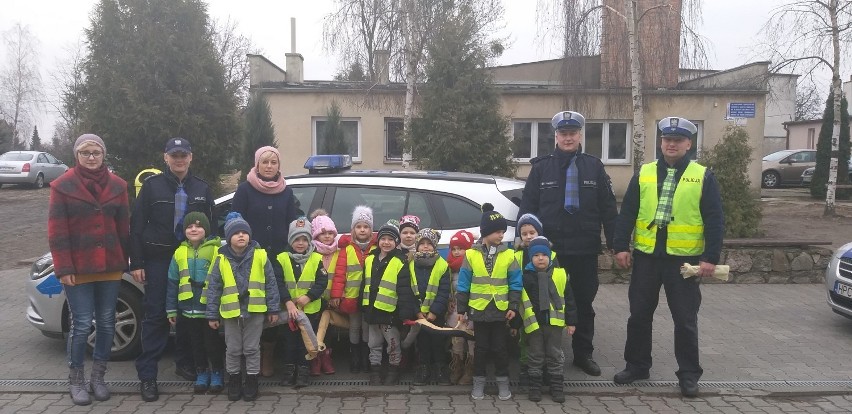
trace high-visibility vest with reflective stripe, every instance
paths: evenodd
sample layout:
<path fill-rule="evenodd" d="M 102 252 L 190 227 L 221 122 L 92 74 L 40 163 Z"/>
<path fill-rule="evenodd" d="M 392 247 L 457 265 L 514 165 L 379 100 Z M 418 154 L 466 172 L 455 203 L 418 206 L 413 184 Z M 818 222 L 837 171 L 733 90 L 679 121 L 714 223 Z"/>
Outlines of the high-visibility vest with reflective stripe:
<path fill-rule="evenodd" d="M 338 248 L 332 255 L 330 259 L 329 264 L 326 270 L 329 274 L 328 281 L 326 289 L 323 293 L 322 297 L 327 300 L 329 300 L 333 282 L 333 275 L 336 268 L 336 263 L 338 259 L 340 250 Z"/>
<path fill-rule="evenodd" d="M 476 249 L 468 249 L 465 254 L 472 271 L 472 278 L 469 295 L 469 307 L 481 311 L 485 309 L 490 301 L 494 301 L 497 308 L 504 311 L 508 309 L 508 270 L 516 260 L 514 253 L 507 249 L 498 254 L 495 258 L 492 272 L 489 276 L 484 260 L 483 253 Z"/>
<path fill-rule="evenodd" d="M 178 300 L 181 301 L 193 299 L 190 270 L 188 263 L 188 256 L 191 246 L 184 242 L 176 250 L 174 256 L 175 261 L 178 267 L 179 274 L 178 291 Z M 218 238 L 207 241 L 200 245 L 198 249 L 193 249 L 195 259 L 204 258 L 208 260 L 208 267 L 212 262 L 220 242 Z M 206 304 L 206 289 L 203 289 L 201 298 Z M 206 288 L 206 279 L 204 285 Z"/>
<path fill-rule="evenodd" d="M 443 257 L 439 256 L 436 261 L 431 270 L 427 285 L 424 299 L 420 306 L 420 312 L 424 313 L 428 313 L 431 306 L 437 296 L 441 278 L 445 273 L 449 267 L 447 261 Z M 415 297 L 419 299 L 420 294 L 416 278 L 414 261 L 412 260 L 409 265 L 412 283 L 412 287 Z"/>
<path fill-rule="evenodd" d="M 531 333 L 539 329 L 539 324 L 536 318 L 534 309 L 527 292 L 525 288 L 522 292 L 522 314 L 524 329 L 524 333 Z M 549 318 L 549 322 L 551 326 L 565 327 L 565 305 L 564 300 L 560 308 L 556 308 L 554 303 L 550 302 Z M 565 290 L 565 286 L 568 279 L 567 274 L 563 268 L 553 268 L 552 278 L 558 293 L 562 295 Z"/>
<path fill-rule="evenodd" d="M 698 256 L 704 252 L 704 224 L 700 212 L 700 200 L 702 195 L 703 183 L 706 167 L 690 161 L 675 188 L 672 203 L 671 222 L 664 227 L 667 234 L 666 252 L 671 255 L 680 256 Z M 635 225 L 634 245 L 637 250 L 650 254 L 654 253 L 658 226 L 651 226 L 655 218 L 658 201 L 657 161 L 642 166 L 639 175 L 640 206 Z"/>
<path fill-rule="evenodd" d="M 355 246 L 351 244 L 346 247 L 347 256 L 346 281 L 344 292 L 344 298 L 357 298 L 360 292 L 361 284 L 364 274 L 364 265 L 359 261 Z M 369 254 L 376 247 L 372 245 L 365 254 Z"/>
<path fill-rule="evenodd" d="M 322 255 L 315 252 L 310 255 L 308 259 L 302 267 L 302 273 L 298 281 L 295 278 L 295 274 L 288 252 L 282 252 L 276 258 L 282 267 L 283 273 L 283 279 L 291 297 L 294 300 L 307 293 L 315 282 L 317 269 L 322 265 Z M 317 299 L 310 302 L 304 306 L 303 310 L 305 314 L 313 314 L 319 311 L 321 307 L 321 300 Z"/>
<path fill-rule="evenodd" d="M 523 256 L 526 249 L 522 249 L 524 250 L 519 250 L 515 251 L 515 257 L 517 262 L 519 266 L 523 269 L 524 265 L 523 260 Z M 550 257 L 552 263 L 556 258 L 556 252 L 551 250 L 551 254 Z M 530 256 L 530 260 L 532 259 Z"/>
<path fill-rule="evenodd" d="M 378 290 L 375 301 L 373 306 L 377 309 L 388 312 L 392 312 L 396 310 L 398 300 L 397 289 L 398 274 L 404 268 L 404 264 L 399 258 L 394 256 L 390 260 L 382 275 L 378 286 Z M 363 307 L 369 306 L 372 271 L 372 266 L 376 256 L 372 254 L 366 257 L 364 268 L 364 286 L 362 302 Z"/>
<path fill-rule="evenodd" d="M 254 251 L 250 275 L 248 282 L 248 298 L 247 311 L 251 313 L 267 313 L 267 308 L 265 294 L 265 274 L 264 270 L 267 260 L 267 254 L 265 250 L 257 248 Z M 218 255 L 219 268 L 222 279 L 223 285 L 222 295 L 220 301 L 220 313 L 223 318 L 234 318 L 240 316 L 240 309 L 239 294 L 234 275 L 229 260 L 222 254 Z"/>

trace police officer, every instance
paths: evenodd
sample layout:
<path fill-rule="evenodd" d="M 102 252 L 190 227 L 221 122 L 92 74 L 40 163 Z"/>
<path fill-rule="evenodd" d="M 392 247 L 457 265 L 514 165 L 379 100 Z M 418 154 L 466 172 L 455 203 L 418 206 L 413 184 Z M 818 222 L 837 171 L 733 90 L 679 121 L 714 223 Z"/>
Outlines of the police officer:
<path fill-rule="evenodd" d="M 603 224 L 607 247 L 611 247 L 617 208 L 610 180 L 601 161 L 595 157 L 581 152 L 582 132 L 586 119 L 579 112 L 563 111 L 552 116 L 551 123 L 555 133 L 556 146 L 553 153 L 531 159 L 532 168 L 525 186 L 518 217 L 526 213 L 535 214 L 542 221 L 544 236 L 551 240 L 559 263 L 570 275 L 569 282 L 574 293 L 578 310 L 578 322 L 572 340 L 573 364 L 592 376 L 599 376 L 601 372 L 597 363 L 592 359 L 595 313 L 592 305 L 599 286 L 597 257 L 601 250 L 601 226 Z"/>
<path fill-rule="evenodd" d="M 141 332 L 142 352 L 135 362 L 142 396 L 144 401 L 156 401 L 159 396 L 157 385 L 158 363 L 166 346 L 170 329 L 165 310 L 168 270 L 171 258 L 183 237 L 183 218 L 187 213 L 196 211 L 205 214 L 213 222 L 212 212 L 214 200 L 208 184 L 203 180 L 193 175 L 189 170 L 192 159 L 191 143 L 184 138 L 172 138 L 165 145 L 164 160 L 168 167 L 165 172 L 147 178 L 134 204 L 130 227 L 131 246 L 130 259 L 131 274 L 137 283 L 145 283 L 145 293 L 143 298 L 144 318 Z M 180 319 L 176 328 L 176 340 L 175 361 L 177 366 L 176 373 L 187 379 L 194 378 L 194 367 Z"/>
<path fill-rule="evenodd" d="M 625 351 L 626 368 L 614 376 L 615 383 L 627 384 L 639 379 L 647 379 L 652 362 L 652 320 L 659 298 L 660 286 L 664 286 L 674 325 L 675 355 L 679 368 L 677 374 L 682 395 L 693 398 L 698 392 L 698 381 L 703 372 L 699 363 L 697 319 L 701 298 L 697 276 L 684 279 L 679 268 L 686 262 L 700 265 L 699 277 L 712 276 L 720 257 L 724 227 L 724 220 L 718 184 L 713 174 L 705 167 L 691 161 L 687 154 L 693 145 L 691 140 L 697 129 L 693 123 L 681 117 L 667 117 L 659 122 L 662 156 L 659 160 L 643 165 L 630 182 L 617 220 L 614 245 L 617 263 L 624 268 L 631 266 L 629 244 L 633 232 L 634 251 L 632 256 L 633 268 L 629 290 L 630 316 L 628 321 Z"/>

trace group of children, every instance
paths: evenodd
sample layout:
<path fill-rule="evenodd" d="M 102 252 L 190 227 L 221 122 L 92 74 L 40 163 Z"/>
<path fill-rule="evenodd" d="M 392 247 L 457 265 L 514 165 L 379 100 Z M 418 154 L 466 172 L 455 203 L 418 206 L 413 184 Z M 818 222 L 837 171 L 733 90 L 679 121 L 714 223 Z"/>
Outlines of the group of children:
<path fill-rule="evenodd" d="M 264 327 L 288 321 L 283 385 L 307 386 L 309 374 L 334 373 L 328 348 L 310 362 L 305 358 L 306 347 L 293 323 L 303 312 L 316 332 L 322 311 L 329 311 L 348 316 L 351 372 L 369 372 L 370 385 L 397 385 L 406 345 L 414 344 L 417 360 L 414 384 L 472 385 L 471 398 L 483 399 L 487 364 L 494 363 L 499 399 L 510 399 L 507 349 L 511 334 L 520 336 L 523 373 L 529 377 L 529 400 L 540 401 L 545 362 L 553 401 L 563 402 L 563 329 L 571 334 L 576 323 L 576 309 L 566 272 L 558 266 L 537 217 L 524 214 L 516 225 L 521 239 L 516 252 L 503 242 L 507 220 L 487 202 L 483 207 L 479 242 L 465 229 L 453 235 L 447 259 L 438 254 L 439 231 L 420 227 L 420 219 L 410 215 L 382 224 L 374 235 L 372 209 L 359 205 L 353 212 L 350 235 L 339 236 L 331 218 L 323 211 L 314 212 L 312 220 L 302 217 L 289 224 L 288 250 L 272 258 L 251 239 L 251 227 L 236 213 L 229 214 L 225 223 L 225 245 L 211 233 L 209 221 L 203 214 L 189 213 L 184 220 L 186 241 L 177 249 L 169 270 L 167 313 L 172 324 L 179 313 L 190 322 L 193 355 L 197 366 L 195 392 L 221 392 L 227 372 L 228 399 L 252 401 L 257 397 L 260 368 L 260 334 Z M 454 329 L 420 329 L 407 327 L 415 320 L 432 327 L 449 327 Z M 447 333 L 452 336 L 451 361 L 447 363 Z M 456 333 L 473 331 L 474 342 Z M 224 329 L 224 341 L 217 330 Z M 381 366 L 386 355 L 388 367 Z"/>

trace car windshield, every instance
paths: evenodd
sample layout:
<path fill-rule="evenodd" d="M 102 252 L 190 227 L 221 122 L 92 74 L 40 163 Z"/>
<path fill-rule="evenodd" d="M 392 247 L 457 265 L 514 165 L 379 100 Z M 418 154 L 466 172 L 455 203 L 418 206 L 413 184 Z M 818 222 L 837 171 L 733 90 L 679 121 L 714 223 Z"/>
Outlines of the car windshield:
<path fill-rule="evenodd" d="M 784 151 L 779 151 L 765 156 L 762 160 L 765 161 L 778 161 L 790 155 L 793 151 L 786 150 Z"/>
<path fill-rule="evenodd" d="M 23 153 L 5 153 L 0 156 L 0 161 L 28 161 L 33 158 L 33 154 Z"/>

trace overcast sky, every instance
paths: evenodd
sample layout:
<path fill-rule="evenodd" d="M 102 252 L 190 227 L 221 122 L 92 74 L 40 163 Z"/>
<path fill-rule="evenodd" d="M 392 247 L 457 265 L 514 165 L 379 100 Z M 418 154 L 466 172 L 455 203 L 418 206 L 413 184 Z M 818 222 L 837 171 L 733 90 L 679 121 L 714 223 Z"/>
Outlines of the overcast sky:
<path fill-rule="evenodd" d="M 290 51 L 290 17 L 297 19 L 297 51 L 304 56 L 305 80 L 330 79 L 337 68 L 332 58 L 323 52 L 321 42 L 322 18 L 331 11 L 334 2 L 330 0 L 208 0 L 210 16 L 223 21 L 229 17 L 239 23 L 239 31 L 251 39 L 267 58 L 284 68 L 284 54 Z M 55 93 L 49 72 L 59 62 L 67 58 L 67 48 L 82 38 L 96 0 L 2 0 L 3 5 L 0 17 L 0 32 L 5 32 L 17 22 L 27 26 L 39 41 L 43 82 L 48 99 L 54 99 Z M 712 69 L 726 69 L 760 59 L 752 52 L 751 47 L 759 37 L 758 31 L 767 19 L 771 10 L 783 0 L 704 0 L 703 24 L 698 31 L 707 38 L 711 50 L 710 65 Z M 499 60 L 498 64 L 513 64 L 559 57 L 560 50 L 537 36 L 536 7 L 537 0 L 504 0 L 506 21 L 503 35 L 510 37 L 511 44 Z M 36 122 L 43 140 L 51 139 L 56 114 L 51 103 L 45 103 L 43 112 Z M 0 47 L 0 62 L 5 63 L 6 49 Z"/>

